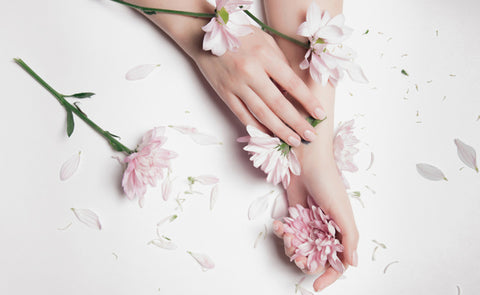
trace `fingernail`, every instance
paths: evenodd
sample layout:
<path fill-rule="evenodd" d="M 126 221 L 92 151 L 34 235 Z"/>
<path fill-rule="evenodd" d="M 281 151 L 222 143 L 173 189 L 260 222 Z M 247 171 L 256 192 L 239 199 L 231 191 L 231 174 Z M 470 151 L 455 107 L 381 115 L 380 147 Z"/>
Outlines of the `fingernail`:
<path fill-rule="evenodd" d="M 274 232 L 278 232 L 279 227 L 277 223 L 274 222 L 273 224 L 273 228 Z"/>
<path fill-rule="evenodd" d="M 325 119 L 326 115 L 324 111 L 320 108 L 316 108 L 314 111 L 314 115 L 319 119 L 321 120 Z"/>
<path fill-rule="evenodd" d="M 358 255 L 356 250 L 355 250 L 352 256 L 352 266 L 353 266 L 357 267 L 358 265 Z"/>
<path fill-rule="evenodd" d="M 305 139 L 309 141 L 313 141 L 314 140 L 316 136 L 315 135 L 312 131 L 308 130 L 307 129 L 304 133 L 304 135 Z"/>
<path fill-rule="evenodd" d="M 300 146 L 301 142 L 300 141 L 297 137 L 293 136 L 289 136 L 288 139 L 289 144 L 294 147 L 296 147 Z"/>
<path fill-rule="evenodd" d="M 293 245 L 291 245 L 291 240 L 292 240 L 290 236 L 285 236 L 284 239 L 284 244 L 285 248 L 289 248 Z"/>
<path fill-rule="evenodd" d="M 294 261 L 298 268 L 302 270 L 304 270 L 305 266 L 303 262 L 299 261 L 298 262 L 296 258 Z"/>

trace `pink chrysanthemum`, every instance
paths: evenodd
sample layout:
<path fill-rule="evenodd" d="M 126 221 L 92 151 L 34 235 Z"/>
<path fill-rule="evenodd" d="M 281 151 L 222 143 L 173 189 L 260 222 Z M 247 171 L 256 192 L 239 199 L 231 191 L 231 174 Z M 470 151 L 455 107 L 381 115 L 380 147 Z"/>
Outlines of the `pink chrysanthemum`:
<path fill-rule="evenodd" d="M 358 168 L 354 161 L 353 157 L 360 151 L 356 146 L 359 142 L 358 138 L 354 134 L 354 125 L 355 121 L 353 119 L 339 125 L 336 131 L 333 144 L 334 150 L 334 155 L 338 170 L 342 177 L 346 188 L 350 188 L 349 184 L 345 177 L 343 171 L 354 172 L 358 171 Z"/>
<path fill-rule="evenodd" d="M 343 251 L 344 247 L 336 237 L 336 234 L 340 232 L 339 228 L 331 218 L 327 215 L 318 207 L 313 204 L 313 200 L 309 197 L 310 209 L 297 204 L 297 206 L 288 208 L 290 217 L 284 217 L 284 232 L 292 235 L 292 246 L 295 247 L 295 252 L 291 257 L 291 261 L 300 256 L 307 257 L 307 269 L 314 272 L 320 265 L 324 266 L 327 262 L 338 272 L 342 273 L 346 269 L 336 254 Z"/>
<path fill-rule="evenodd" d="M 300 175 L 300 164 L 293 150 L 287 144 L 282 142 L 279 138 L 270 136 L 254 127 L 250 125 L 246 127 L 250 136 L 240 138 L 236 141 L 243 142 L 248 142 L 248 145 L 243 148 L 253 155 L 250 158 L 256 168 L 260 167 L 267 175 L 267 181 L 276 184 L 282 182 L 284 188 L 286 189 L 290 182 L 290 172 L 295 175 Z"/>
<path fill-rule="evenodd" d="M 178 155 L 174 152 L 161 148 L 167 139 L 164 135 L 165 129 L 164 127 L 157 127 L 147 132 L 143 137 L 142 142 L 137 149 L 137 152 L 131 154 L 123 160 L 128 164 L 123 176 L 122 182 L 122 186 L 128 198 L 132 200 L 137 197 L 139 198 L 139 203 L 142 204 L 147 185 L 156 186 L 157 180 L 163 178 L 163 168 L 170 168 L 170 160 Z"/>
<path fill-rule="evenodd" d="M 248 18 L 240 11 L 247 9 L 252 3 L 252 1 L 236 0 L 216 0 L 216 16 L 206 25 L 202 27 L 202 30 L 206 32 L 203 41 L 203 50 L 207 51 L 211 50 L 214 55 L 220 56 L 224 54 L 227 50 L 234 51 L 241 45 L 237 37 L 248 35 L 253 32 L 249 25 Z"/>

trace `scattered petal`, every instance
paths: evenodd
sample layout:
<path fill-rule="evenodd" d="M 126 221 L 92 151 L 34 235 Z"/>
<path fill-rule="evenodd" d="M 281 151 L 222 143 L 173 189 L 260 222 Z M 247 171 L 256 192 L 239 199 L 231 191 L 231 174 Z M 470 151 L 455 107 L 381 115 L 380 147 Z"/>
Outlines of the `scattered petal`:
<path fill-rule="evenodd" d="M 218 140 L 215 136 L 202 133 L 193 133 L 195 134 L 190 134 L 190 138 L 196 143 L 202 145 L 207 145 L 222 144 L 222 142 Z"/>
<path fill-rule="evenodd" d="M 213 209 L 217 201 L 218 197 L 218 184 L 212 188 L 210 195 L 210 210 L 214 210 Z"/>
<path fill-rule="evenodd" d="M 146 244 L 152 244 L 160 248 L 168 250 L 173 250 L 177 249 L 177 245 L 171 241 L 172 240 L 164 236 L 162 236 L 157 239 L 152 240 Z"/>
<path fill-rule="evenodd" d="M 256 248 L 259 242 L 264 234 L 264 232 L 260 232 L 257 236 L 257 237 L 254 244 L 254 248 Z"/>
<path fill-rule="evenodd" d="M 371 157 L 369 165 L 366 169 L 367 172 L 372 166 L 374 162 L 374 154 L 375 153 L 371 152 Z"/>
<path fill-rule="evenodd" d="M 114 259 L 118 260 L 118 255 L 116 253 L 112 252 L 112 255 L 116 258 Z"/>
<path fill-rule="evenodd" d="M 172 222 L 177 218 L 178 218 L 178 215 L 174 214 L 163 219 L 157 223 L 156 232 L 158 237 L 160 238 L 162 235 L 160 233 L 159 229 L 167 222 L 171 223 Z"/>
<path fill-rule="evenodd" d="M 466 144 L 460 140 L 455 138 L 454 143 L 456 144 L 457 148 L 457 152 L 458 156 L 463 163 L 477 172 L 479 172 L 479 170 L 477 164 L 476 156 L 476 152 L 474 148 Z"/>
<path fill-rule="evenodd" d="M 392 264 L 399 263 L 399 261 L 394 261 L 386 265 L 386 267 L 384 269 L 383 273 L 385 274 L 388 269 Z"/>
<path fill-rule="evenodd" d="M 285 193 L 285 191 L 281 191 L 275 199 L 272 209 L 271 215 L 272 219 L 276 219 L 274 220 L 280 219 L 287 216 L 288 214 L 288 204 L 287 197 Z"/>
<path fill-rule="evenodd" d="M 63 182 L 69 178 L 75 173 L 78 168 L 80 161 L 80 157 L 81 151 L 79 151 L 79 152 L 69 158 L 62 166 L 60 172 L 60 178 Z"/>
<path fill-rule="evenodd" d="M 309 291 L 303 287 L 302 286 L 298 286 L 298 291 L 300 291 L 300 294 L 303 295 L 312 295 L 314 294 L 310 291 Z"/>
<path fill-rule="evenodd" d="M 375 246 L 375 247 L 372 254 L 372 259 L 371 257 L 372 261 L 375 261 L 375 256 L 377 249 L 378 251 L 379 246 Z"/>
<path fill-rule="evenodd" d="M 143 64 L 135 67 L 131 69 L 126 73 L 125 77 L 126 79 L 131 81 L 143 79 L 147 77 L 153 70 L 159 66 L 161 66 L 159 64 L 155 65 L 156 64 Z"/>
<path fill-rule="evenodd" d="M 209 185 L 216 184 L 219 182 L 219 178 L 215 176 L 211 175 L 203 175 L 195 177 L 194 176 L 194 180 L 204 185 Z"/>
<path fill-rule="evenodd" d="M 169 198 L 171 194 L 172 190 L 172 181 L 171 181 L 169 176 L 167 176 L 162 183 L 162 196 L 165 201 L 167 201 Z"/>
<path fill-rule="evenodd" d="M 416 166 L 417 172 L 422 176 L 427 179 L 435 181 L 442 180 L 448 181 L 448 180 L 440 169 L 432 165 L 423 163 L 417 163 Z"/>
<path fill-rule="evenodd" d="M 198 253 L 194 253 L 190 251 L 187 251 L 187 253 L 191 255 L 199 264 L 202 268 L 203 271 L 206 271 L 215 267 L 215 265 L 213 261 L 210 257 L 205 254 Z"/>
<path fill-rule="evenodd" d="M 101 230 L 102 228 L 98 215 L 92 211 L 88 209 L 79 209 L 71 208 L 71 209 L 79 221 L 83 223 L 92 228 L 96 229 Z"/>
<path fill-rule="evenodd" d="M 384 249 L 388 248 L 387 247 L 384 243 L 379 242 L 375 240 L 372 240 L 372 242 Z"/>
<path fill-rule="evenodd" d="M 256 218 L 262 214 L 266 211 L 269 205 L 270 201 L 270 195 L 275 191 L 271 191 L 271 192 L 257 198 L 250 204 L 248 212 L 248 216 L 249 220 L 252 220 Z"/>
<path fill-rule="evenodd" d="M 72 224 L 72 222 L 69 223 L 69 224 L 62 228 L 57 228 L 57 230 L 59 230 L 63 231 L 68 229 Z"/>
<path fill-rule="evenodd" d="M 457 289 L 457 295 L 461 295 L 461 289 L 459 285 L 456 285 Z"/>

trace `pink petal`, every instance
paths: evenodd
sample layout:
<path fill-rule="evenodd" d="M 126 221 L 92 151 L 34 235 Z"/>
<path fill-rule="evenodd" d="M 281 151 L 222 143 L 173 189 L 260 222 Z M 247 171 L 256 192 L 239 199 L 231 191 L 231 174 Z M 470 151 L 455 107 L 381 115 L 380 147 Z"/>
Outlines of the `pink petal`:
<path fill-rule="evenodd" d="M 248 211 L 248 216 L 249 220 L 252 220 L 256 218 L 262 214 L 265 213 L 269 205 L 270 199 L 270 195 L 271 195 L 273 191 L 266 194 L 255 199 L 250 205 Z"/>
<path fill-rule="evenodd" d="M 218 197 L 218 184 L 212 188 L 210 195 L 210 210 L 214 210 L 213 209 L 217 201 Z"/>
<path fill-rule="evenodd" d="M 79 165 L 81 152 L 79 151 L 78 153 L 70 157 L 62 166 L 60 172 L 60 178 L 62 181 L 66 180 L 72 176 L 76 171 Z"/>
<path fill-rule="evenodd" d="M 275 199 L 272 210 L 271 217 L 276 220 L 287 216 L 288 214 L 288 204 L 287 197 L 284 191 L 281 192 Z"/>
<path fill-rule="evenodd" d="M 436 167 L 429 164 L 421 163 L 420 163 L 416 165 L 417 172 L 422 176 L 427 179 L 435 181 L 442 180 L 447 180 L 447 179 L 441 170 Z"/>
<path fill-rule="evenodd" d="M 169 198 L 171 194 L 172 189 L 172 182 L 168 176 L 167 179 L 166 177 L 162 183 L 162 196 L 165 201 L 167 201 Z"/>
<path fill-rule="evenodd" d="M 96 229 L 101 230 L 102 227 L 99 218 L 96 213 L 88 209 L 79 209 L 71 208 L 71 209 L 79 221 L 83 223 L 92 228 Z"/>
<path fill-rule="evenodd" d="M 199 264 L 202 268 L 203 271 L 210 270 L 208 269 L 212 269 L 216 266 L 215 265 L 213 261 L 210 257 L 205 254 L 198 253 L 194 253 L 189 251 L 186 252 L 191 255 Z"/>
<path fill-rule="evenodd" d="M 168 250 L 173 250 L 177 249 L 177 245 L 169 239 L 166 238 L 162 236 L 149 242 L 148 244 L 152 244 L 160 248 Z"/>
<path fill-rule="evenodd" d="M 190 134 L 191 139 L 196 143 L 202 145 L 206 145 L 221 144 L 221 143 L 215 136 L 202 133 L 193 133 L 195 134 Z"/>
<path fill-rule="evenodd" d="M 194 178 L 195 180 L 202 184 L 206 185 L 210 185 L 215 184 L 219 182 L 219 178 L 215 176 L 211 175 L 202 175 Z"/>
<path fill-rule="evenodd" d="M 198 133 L 198 131 L 195 127 L 182 125 L 171 125 L 167 126 L 183 134 L 191 134 Z"/>
<path fill-rule="evenodd" d="M 130 81 L 143 79 L 149 75 L 153 70 L 159 66 L 161 66 L 159 64 L 155 65 L 156 64 L 143 64 L 135 67 L 131 69 L 126 73 L 125 78 Z"/>
<path fill-rule="evenodd" d="M 476 152 L 473 147 L 470 146 L 458 139 L 455 139 L 454 141 L 457 147 L 457 152 L 458 156 L 463 163 L 477 172 L 479 172 L 476 159 Z"/>

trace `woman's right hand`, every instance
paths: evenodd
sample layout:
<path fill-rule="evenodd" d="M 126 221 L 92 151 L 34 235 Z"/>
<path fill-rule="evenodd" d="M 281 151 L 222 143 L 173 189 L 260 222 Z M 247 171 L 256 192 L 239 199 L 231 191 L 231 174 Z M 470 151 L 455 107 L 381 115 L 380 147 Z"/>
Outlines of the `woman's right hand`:
<path fill-rule="evenodd" d="M 223 56 L 214 56 L 209 52 L 199 51 L 192 57 L 207 80 L 221 98 L 244 125 L 252 125 L 263 131 L 267 129 L 275 135 L 292 146 L 299 146 L 302 138 L 311 142 L 315 137 L 315 130 L 278 88 L 282 87 L 292 97 L 314 118 L 321 119 L 325 118 L 325 113 L 318 100 L 302 80 L 294 72 L 290 67 L 284 55 L 272 37 L 254 26 L 254 33 L 240 38 L 241 46 L 236 52 L 227 51 Z"/>

